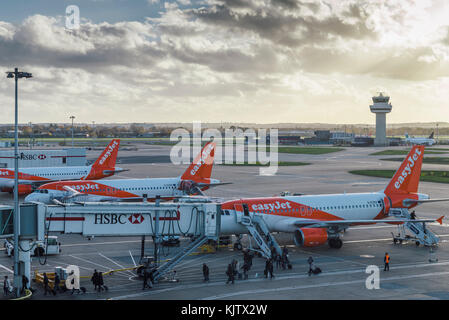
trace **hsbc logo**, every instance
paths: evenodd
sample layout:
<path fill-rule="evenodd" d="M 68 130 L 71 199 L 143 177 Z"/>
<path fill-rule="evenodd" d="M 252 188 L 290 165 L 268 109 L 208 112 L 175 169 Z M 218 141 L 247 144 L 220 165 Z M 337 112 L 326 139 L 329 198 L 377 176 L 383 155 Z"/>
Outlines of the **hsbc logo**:
<path fill-rule="evenodd" d="M 144 216 L 143 218 L 142 214 L 133 214 L 127 219 L 133 224 L 141 224 L 144 220 Z"/>
<path fill-rule="evenodd" d="M 19 159 L 22 160 L 43 160 L 47 158 L 48 157 L 44 154 L 38 154 L 40 155 L 34 154 L 28 154 L 20 153 Z"/>
<path fill-rule="evenodd" d="M 144 218 L 142 214 L 131 214 L 128 218 L 128 214 L 122 214 L 106 213 L 104 214 L 95 214 L 94 219 L 94 224 L 98 225 L 99 224 L 104 225 L 104 224 L 108 225 L 112 225 L 121 224 L 119 225 L 127 224 L 128 222 L 132 224 L 141 224 L 144 220 Z"/>

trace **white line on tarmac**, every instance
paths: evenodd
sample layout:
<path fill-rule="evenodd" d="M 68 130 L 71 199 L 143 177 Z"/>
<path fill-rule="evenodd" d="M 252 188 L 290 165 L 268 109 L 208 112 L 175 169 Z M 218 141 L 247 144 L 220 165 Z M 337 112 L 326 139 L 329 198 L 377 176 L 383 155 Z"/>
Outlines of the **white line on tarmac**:
<path fill-rule="evenodd" d="M 79 257 L 77 257 L 73 255 L 69 255 L 69 256 L 91 264 L 99 266 L 106 269 L 106 271 L 113 270 L 109 267 L 107 267 L 93 262 Z M 126 277 L 128 276 L 117 274 L 119 276 Z"/>
<path fill-rule="evenodd" d="M 129 253 L 130 255 L 132 260 L 135 267 L 137 266 L 132 254 L 130 250 L 129 249 Z"/>
<path fill-rule="evenodd" d="M 115 264 L 116 265 L 123 269 L 127 268 L 125 267 L 124 266 L 119 264 L 113 260 L 100 253 L 98 253 L 99 255 Z M 127 270 L 126 272 L 131 273 L 132 276 L 134 276 L 134 275 L 131 271 Z"/>
<path fill-rule="evenodd" d="M 14 273 L 13 270 L 10 269 L 0 264 L 0 268 L 2 268 L 6 270 L 11 273 Z"/>
<path fill-rule="evenodd" d="M 118 300 L 138 297 L 148 295 L 153 295 L 176 290 L 200 288 L 216 286 L 223 286 L 223 281 L 205 284 L 203 283 L 199 284 L 185 285 L 161 289 L 160 290 L 156 289 L 150 292 L 144 292 L 120 296 L 109 298 L 112 300 Z M 390 267 L 391 271 L 410 268 L 418 268 L 436 266 L 442 266 L 449 265 L 449 261 L 446 261 L 437 263 L 405 264 L 400 266 Z M 365 268 L 360 269 L 353 269 L 338 271 L 321 273 L 318 277 L 332 276 L 359 273 L 365 273 Z M 353 280 L 355 281 L 340 282 L 334 283 L 330 282 L 306 286 L 303 288 L 309 288 L 336 285 L 343 285 L 364 282 L 367 280 Z M 384 281 L 430 276 L 442 274 L 449 274 L 449 272 L 445 272 L 443 273 L 433 273 L 404 276 L 398 276 L 381 280 Z M 283 277 L 281 276 L 274 278 L 274 281 L 293 279 L 308 278 L 308 274 L 291 274 Z M 245 280 L 245 282 L 255 282 L 266 281 L 266 278 L 252 278 L 254 279 Z M 284 290 L 284 288 L 275 288 L 271 291 L 279 291 Z M 217 298 L 207 297 L 201 299 L 219 299 Z M 238 295 L 245 293 L 240 292 L 234 294 Z M 300 289 L 303 287 L 299 286 L 295 289 Z M 285 289 L 289 291 L 293 289 Z"/>
<path fill-rule="evenodd" d="M 363 283 L 367 280 L 365 279 L 361 280 L 357 280 L 338 282 L 331 282 L 309 285 L 302 285 L 286 287 L 269 289 L 265 289 L 249 290 L 229 293 L 220 295 L 212 296 L 200 299 L 201 300 L 210 300 L 223 299 L 236 296 L 244 295 L 248 295 L 273 292 L 293 290 L 324 287 L 347 285 L 359 283 Z M 449 272 L 438 272 L 436 273 L 430 273 L 414 275 L 403 276 L 399 276 L 387 278 L 382 278 L 382 282 L 395 280 L 399 280 L 415 278 L 421 278 L 435 276 L 448 275 Z"/>
<path fill-rule="evenodd" d="M 72 255 L 69 255 L 70 257 L 81 260 L 82 261 L 95 265 L 99 266 L 106 269 L 106 270 L 110 270 L 112 268 L 102 265 L 98 264 L 88 260 Z"/>
<path fill-rule="evenodd" d="M 360 243 L 367 242 L 384 241 L 392 241 L 392 238 L 390 237 L 391 238 L 374 239 L 358 240 L 354 240 L 344 241 L 344 243 Z M 449 234 L 446 234 L 442 235 L 436 235 L 439 237 L 448 237 L 449 235 Z"/>

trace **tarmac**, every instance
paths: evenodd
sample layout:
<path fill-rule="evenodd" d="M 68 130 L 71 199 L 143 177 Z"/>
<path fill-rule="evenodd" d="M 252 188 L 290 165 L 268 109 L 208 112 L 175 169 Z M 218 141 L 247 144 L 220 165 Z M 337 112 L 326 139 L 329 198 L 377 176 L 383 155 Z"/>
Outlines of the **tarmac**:
<path fill-rule="evenodd" d="M 389 224 L 366 225 L 349 228 L 343 236 L 343 248 L 331 249 L 326 245 L 310 248 L 299 248 L 294 245 L 292 235 L 284 234 L 276 235 L 280 244 L 288 247 L 290 260 L 293 266 L 291 270 L 274 269 L 275 279 L 264 279 L 263 272 L 265 261 L 261 258 L 254 258 L 248 280 L 236 280 L 234 284 L 226 284 L 226 267 L 234 258 L 243 261 L 243 254 L 230 248 L 221 248 L 215 253 L 190 255 L 175 267 L 177 282 L 162 280 L 150 289 L 142 290 L 142 282 L 133 271 L 120 271 L 103 277 L 109 291 L 99 293 L 94 291 L 89 278 L 82 278 L 81 283 L 87 290 L 85 294 L 60 293 L 55 296 L 44 296 L 42 286 L 32 281 L 32 286 L 35 290 L 31 299 L 51 300 L 56 299 L 81 300 L 109 299 L 116 300 L 273 300 L 376 299 L 449 299 L 449 235 L 448 222 L 443 219 L 443 226 L 433 222 L 427 226 L 441 238 L 435 252 L 438 262 L 430 262 L 429 248 L 418 246 L 413 242 L 393 245 L 392 232 L 397 234 L 397 227 Z M 214 165 L 212 178 L 233 183 L 206 190 L 208 195 L 227 199 L 241 197 L 272 196 L 281 192 L 312 194 L 371 192 L 383 190 L 389 179 L 353 175 L 347 171 L 358 169 L 397 169 L 401 162 L 383 161 L 378 160 L 389 156 L 374 156 L 368 155 L 383 148 L 362 148 L 346 147 L 344 151 L 321 155 L 279 154 L 279 161 L 298 161 L 312 163 L 305 166 L 279 167 L 277 173 L 271 176 L 261 176 L 258 167 Z M 82 276 L 90 276 L 94 269 L 104 272 L 111 270 L 133 267 L 140 259 L 141 237 L 99 237 L 89 240 L 79 235 L 57 235 L 62 245 L 62 254 L 48 257 L 45 264 L 41 265 L 37 256 L 32 260 L 32 272 L 53 272 L 56 266 L 64 267 L 70 264 L 79 266 Z M 119 151 L 119 166 L 131 170 L 107 179 L 159 177 L 175 177 L 182 174 L 187 165 L 174 165 L 169 160 L 170 146 L 135 144 L 139 151 Z M 416 209 L 417 218 L 436 218 L 449 213 L 449 202 L 423 204 Z M 419 192 L 428 194 L 433 198 L 448 198 L 447 184 L 421 182 Z M 367 289 L 367 266 L 379 266 L 380 289 Z M 13 260 L 0 251 L 0 277 L 11 276 Z M 191 240 L 182 238 L 181 247 L 164 247 L 162 259 L 168 259 Z M 313 256 L 316 265 L 324 271 L 320 274 L 308 276 L 308 256 Z M 207 284 L 203 282 L 202 268 L 204 262 L 210 267 L 210 280 Z M 383 258 L 386 251 L 391 255 L 390 271 L 383 271 Z M 12 196 L 3 192 L 0 196 L 0 204 L 12 203 Z M 147 237 L 145 255 L 153 255 L 153 242 Z M 423 164 L 423 169 L 447 170 L 447 166 Z M 92 150 L 87 152 L 89 160 L 94 160 L 100 151 Z M 390 147 L 387 149 L 406 149 L 406 147 Z"/>

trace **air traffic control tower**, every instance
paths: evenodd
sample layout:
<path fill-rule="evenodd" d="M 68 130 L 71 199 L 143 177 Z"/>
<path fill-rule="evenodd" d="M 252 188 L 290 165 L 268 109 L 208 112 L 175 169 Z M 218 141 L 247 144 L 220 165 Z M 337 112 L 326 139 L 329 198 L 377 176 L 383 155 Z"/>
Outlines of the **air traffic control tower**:
<path fill-rule="evenodd" d="M 392 106 L 389 102 L 390 96 L 384 96 L 381 91 L 378 96 L 372 97 L 373 103 L 370 107 L 371 112 L 376 114 L 376 134 L 374 142 L 374 146 L 387 146 L 386 131 L 386 113 L 391 112 Z"/>

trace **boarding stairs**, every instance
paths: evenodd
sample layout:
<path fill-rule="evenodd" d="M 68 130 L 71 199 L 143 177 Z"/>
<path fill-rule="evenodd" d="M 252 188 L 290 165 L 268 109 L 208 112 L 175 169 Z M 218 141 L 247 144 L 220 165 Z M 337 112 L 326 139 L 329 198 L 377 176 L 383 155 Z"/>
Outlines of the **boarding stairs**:
<path fill-rule="evenodd" d="M 398 226 L 398 236 L 393 235 L 394 241 L 398 240 L 402 243 L 402 240 L 415 240 L 417 245 L 421 244 L 425 246 L 429 246 L 438 245 L 439 239 L 432 231 L 426 228 L 426 222 L 412 222 L 408 221 Z M 398 218 L 403 218 L 408 220 L 412 219 L 409 210 L 405 208 L 399 208 L 397 209 L 391 209 L 389 215 Z M 406 235 L 405 228 L 407 228 L 414 235 L 412 236 Z"/>
<path fill-rule="evenodd" d="M 155 283 L 159 279 L 165 274 L 170 271 L 185 257 L 193 252 L 199 247 L 205 243 L 206 243 L 209 238 L 207 237 L 208 236 L 202 235 L 194 241 L 187 246 L 181 251 L 177 254 L 171 259 L 156 270 L 153 276 Z"/>
<path fill-rule="evenodd" d="M 282 254 L 282 250 L 269 230 L 262 216 L 254 213 L 252 217 L 248 216 L 242 216 L 240 222 L 243 225 L 247 228 L 250 234 L 256 242 L 261 250 L 264 257 L 267 258 L 271 258 L 272 254 L 271 254 L 273 246 L 277 252 L 280 256 Z"/>

